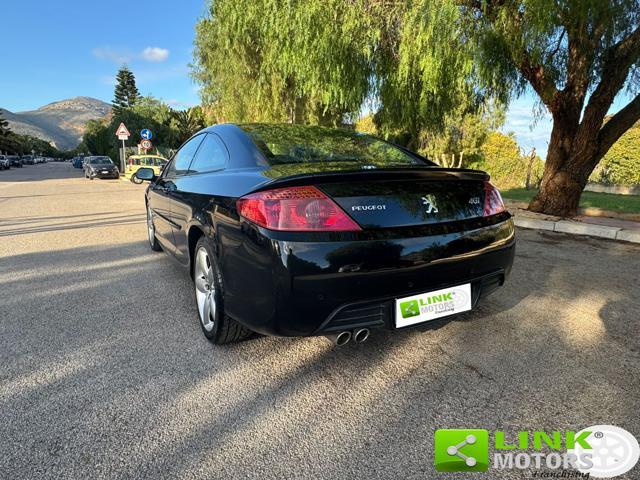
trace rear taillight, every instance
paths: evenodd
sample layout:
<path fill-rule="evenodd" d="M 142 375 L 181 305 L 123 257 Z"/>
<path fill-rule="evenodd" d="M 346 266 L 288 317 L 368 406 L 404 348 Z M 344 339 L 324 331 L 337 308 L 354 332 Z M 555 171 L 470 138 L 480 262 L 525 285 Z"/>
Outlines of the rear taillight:
<path fill-rule="evenodd" d="M 501 196 L 497 188 L 489 181 L 484 182 L 485 197 L 483 215 L 484 217 L 500 213 L 506 210 Z"/>
<path fill-rule="evenodd" d="M 340 207 L 318 189 L 312 186 L 292 187 L 263 191 L 247 195 L 237 200 L 237 207 L 240 215 L 250 221 L 268 229 L 286 231 L 356 231 L 362 229 Z"/>

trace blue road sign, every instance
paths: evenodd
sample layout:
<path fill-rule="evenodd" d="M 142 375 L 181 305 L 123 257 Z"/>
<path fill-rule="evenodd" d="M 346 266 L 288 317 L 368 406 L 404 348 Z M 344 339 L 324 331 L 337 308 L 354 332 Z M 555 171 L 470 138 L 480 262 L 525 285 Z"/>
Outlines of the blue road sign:
<path fill-rule="evenodd" d="M 143 139 L 150 140 L 154 137 L 153 136 L 152 132 L 148 129 L 143 129 L 140 133 L 140 134 Z"/>

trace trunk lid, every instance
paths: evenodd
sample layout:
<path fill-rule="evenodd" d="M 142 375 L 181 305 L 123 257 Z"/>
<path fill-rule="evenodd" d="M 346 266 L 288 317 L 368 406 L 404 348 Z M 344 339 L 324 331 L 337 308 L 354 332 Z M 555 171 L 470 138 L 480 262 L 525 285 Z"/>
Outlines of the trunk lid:
<path fill-rule="evenodd" d="M 411 226 L 459 221 L 483 216 L 484 200 L 485 195 L 484 181 L 489 179 L 487 174 L 480 171 L 434 167 L 420 167 L 360 170 L 334 170 L 330 169 L 319 172 L 314 169 L 312 164 L 308 164 L 310 172 L 291 176 L 282 176 L 267 183 L 262 189 L 280 188 L 285 186 L 314 185 L 334 201 L 354 220 L 363 228 L 381 228 Z"/>
<path fill-rule="evenodd" d="M 434 181 L 424 180 L 402 181 L 397 180 L 382 182 L 325 184 L 318 187 L 334 201 L 363 228 L 376 228 L 410 226 L 449 222 L 482 217 L 484 202 L 484 185 L 483 181 L 463 180 Z"/>

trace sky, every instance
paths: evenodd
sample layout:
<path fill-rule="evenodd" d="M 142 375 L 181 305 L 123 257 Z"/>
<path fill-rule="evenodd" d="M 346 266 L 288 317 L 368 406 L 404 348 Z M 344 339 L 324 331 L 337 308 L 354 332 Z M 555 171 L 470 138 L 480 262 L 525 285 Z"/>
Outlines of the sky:
<path fill-rule="evenodd" d="M 505 123 L 501 129 L 503 133 L 515 133 L 519 146 L 528 153 L 534 146 L 538 155 L 544 159 L 546 155 L 552 127 L 551 115 L 543 107 L 541 111 L 536 96 L 532 91 L 527 91 L 519 98 L 512 101 L 507 111 Z M 632 99 L 624 90 L 616 98 L 608 113 L 613 114 L 620 110 Z"/>
<path fill-rule="evenodd" d="M 189 77 L 189 67 L 192 57 L 195 23 L 205 14 L 205 0 L 157 0 L 149 2 L 59 0 L 0 0 L 0 37 L 2 41 L 0 52 L 0 107 L 16 112 L 35 109 L 48 103 L 77 96 L 88 96 L 112 102 L 115 76 L 120 65 L 126 63 L 135 74 L 139 90 L 144 95 L 151 94 L 164 100 L 176 108 L 188 107 L 199 103 L 197 87 Z"/>
<path fill-rule="evenodd" d="M 112 102 L 115 76 L 120 65 L 126 63 L 135 75 L 140 93 L 160 98 L 174 108 L 186 108 L 199 103 L 198 89 L 189 76 L 189 64 L 192 60 L 194 29 L 197 20 L 206 13 L 205 0 L 159 0 L 137 3 L 97 0 L 90 2 L 78 0 L 0 0 L 0 36 L 3 44 L 0 50 L 0 107 L 16 112 L 36 109 L 48 103 L 77 96 L 88 96 Z M 510 105 L 502 131 L 514 132 L 521 147 L 528 151 L 534 146 L 544 159 L 552 126 L 549 114 L 533 115 L 536 99 L 532 92 L 528 92 Z M 621 94 L 609 113 L 618 111 L 630 99 Z"/>

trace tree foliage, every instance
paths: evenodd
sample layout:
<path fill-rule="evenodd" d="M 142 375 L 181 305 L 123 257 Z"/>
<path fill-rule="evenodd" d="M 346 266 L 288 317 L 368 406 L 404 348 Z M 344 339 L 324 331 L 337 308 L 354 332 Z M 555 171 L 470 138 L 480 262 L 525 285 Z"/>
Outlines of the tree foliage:
<path fill-rule="evenodd" d="M 0 151 L 4 153 L 20 155 L 25 155 L 30 154 L 33 150 L 37 154 L 49 157 L 58 157 L 63 155 L 56 148 L 46 141 L 38 138 L 27 135 L 20 135 L 10 131 L 9 132 L 0 136 Z"/>
<path fill-rule="evenodd" d="M 625 133 L 610 149 L 590 177 L 590 181 L 604 184 L 623 185 L 640 185 L 640 122 Z"/>
<path fill-rule="evenodd" d="M 504 110 L 500 107 L 488 105 L 484 108 L 473 110 L 461 108 L 455 109 L 444 117 L 443 128 L 435 131 L 424 130 L 420 137 L 418 150 L 434 161 L 444 166 L 461 168 L 478 159 L 481 154 L 481 148 L 487 139 L 490 132 L 494 131 L 504 123 Z"/>
<path fill-rule="evenodd" d="M 341 0 L 291 2 L 267 0 L 243 1 L 220 0 L 210 3 L 208 16 L 199 22 L 196 28 L 196 63 L 194 74 L 202 85 L 202 97 L 211 107 L 216 120 L 251 121 L 287 121 L 299 123 L 339 124 L 343 114 L 357 112 L 368 91 L 369 79 L 366 72 L 367 52 L 350 42 L 367 34 L 354 17 L 354 10 Z"/>
<path fill-rule="evenodd" d="M 205 127 L 205 118 L 202 109 L 198 106 L 179 111 L 173 111 L 171 125 L 174 129 L 176 133 L 178 142 L 176 143 L 182 144 L 194 134 Z"/>
<path fill-rule="evenodd" d="M 120 68 L 116 76 L 116 85 L 112 104 L 114 113 L 118 115 L 122 110 L 135 106 L 140 95 L 137 88 L 134 74 L 133 74 L 126 65 Z"/>
<path fill-rule="evenodd" d="M 376 117 L 379 131 L 386 135 L 404 133 L 407 143 L 415 145 L 422 131 L 442 127 L 446 115 L 456 108 L 480 107 L 490 93 L 472 82 L 473 66 L 471 57 L 459 48 L 460 15 L 455 3 L 423 0 L 412 2 L 365 0 L 346 2 L 341 0 L 217 0 L 210 3 L 208 16 L 197 24 L 194 76 L 201 84 L 204 103 L 214 105 L 219 118 L 229 121 L 287 121 L 323 124 L 334 124 L 357 118 L 363 104 L 374 99 L 378 110 Z"/>
<path fill-rule="evenodd" d="M 125 124 L 132 135 L 129 142 L 129 146 L 134 146 L 139 139 L 139 132 L 143 129 L 150 129 L 154 135 L 153 141 L 154 147 L 164 151 L 171 151 L 179 147 L 184 140 L 205 126 L 202 112 L 199 107 L 194 107 L 184 112 L 173 110 L 165 103 L 158 99 L 151 96 L 139 97 L 134 106 L 122 109 L 109 118 L 89 121 L 86 126 L 86 131 L 78 151 L 95 155 L 106 155 L 114 159 L 118 158 L 119 154 L 120 142 L 114 134 L 121 122 Z M 187 117 L 191 122 L 187 125 L 182 124 L 177 119 Z"/>
<path fill-rule="evenodd" d="M 492 181 L 500 188 L 520 188 L 525 186 L 529 159 L 522 155 L 513 134 L 506 135 L 499 132 L 490 132 L 478 153 L 468 165 L 468 167 L 480 169 L 488 172 L 491 176 Z M 536 157 L 532 165 L 531 184 L 536 187 L 541 181 L 544 164 L 540 158 Z"/>
<path fill-rule="evenodd" d="M 478 77 L 486 86 L 502 82 L 516 94 L 528 85 L 538 94 L 541 103 L 550 111 L 554 122 L 540 191 L 529 207 L 533 210 L 564 216 L 575 215 L 582 191 L 591 172 L 610 148 L 640 117 L 639 73 L 640 51 L 640 2 L 636 0 L 524 0 L 513 2 L 491 1 L 463 1 L 461 12 L 478 46 L 475 53 Z M 625 89 L 631 94 L 632 100 L 605 124 L 604 119 L 616 96 Z"/>
<path fill-rule="evenodd" d="M 410 2 L 382 0 L 211 0 L 208 15 L 197 24 L 194 76 L 202 86 L 203 98 L 220 120 L 268 120 L 335 124 L 346 117 L 355 118 L 366 101 L 376 106 L 376 127 L 383 135 L 401 138 L 411 148 L 419 148 L 424 136 L 443 129 L 458 109 L 477 111 L 489 101 L 505 103 L 530 87 L 555 119 L 545 174 L 538 197 L 531 208 L 563 215 L 575 212 L 585 180 L 608 149 L 640 116 L 639 76 L 640 40 L 640 0 L 414 0 Z M 634 95 L 631 102 L 604 125 L 603 119 L 617 94 L 625 88 Z"/>
<path fill-rule="evenodd" d="M 32 151 L 50 157 L 56 157 L 60 156 L 60 152 L 54 147 L 46 141 L 27 135 L 21 135 L 17 134 L 10 129 L 8 121 L 3 118 L 0 113 L 0 152 L 20 155 L 31 154 Z"/>

